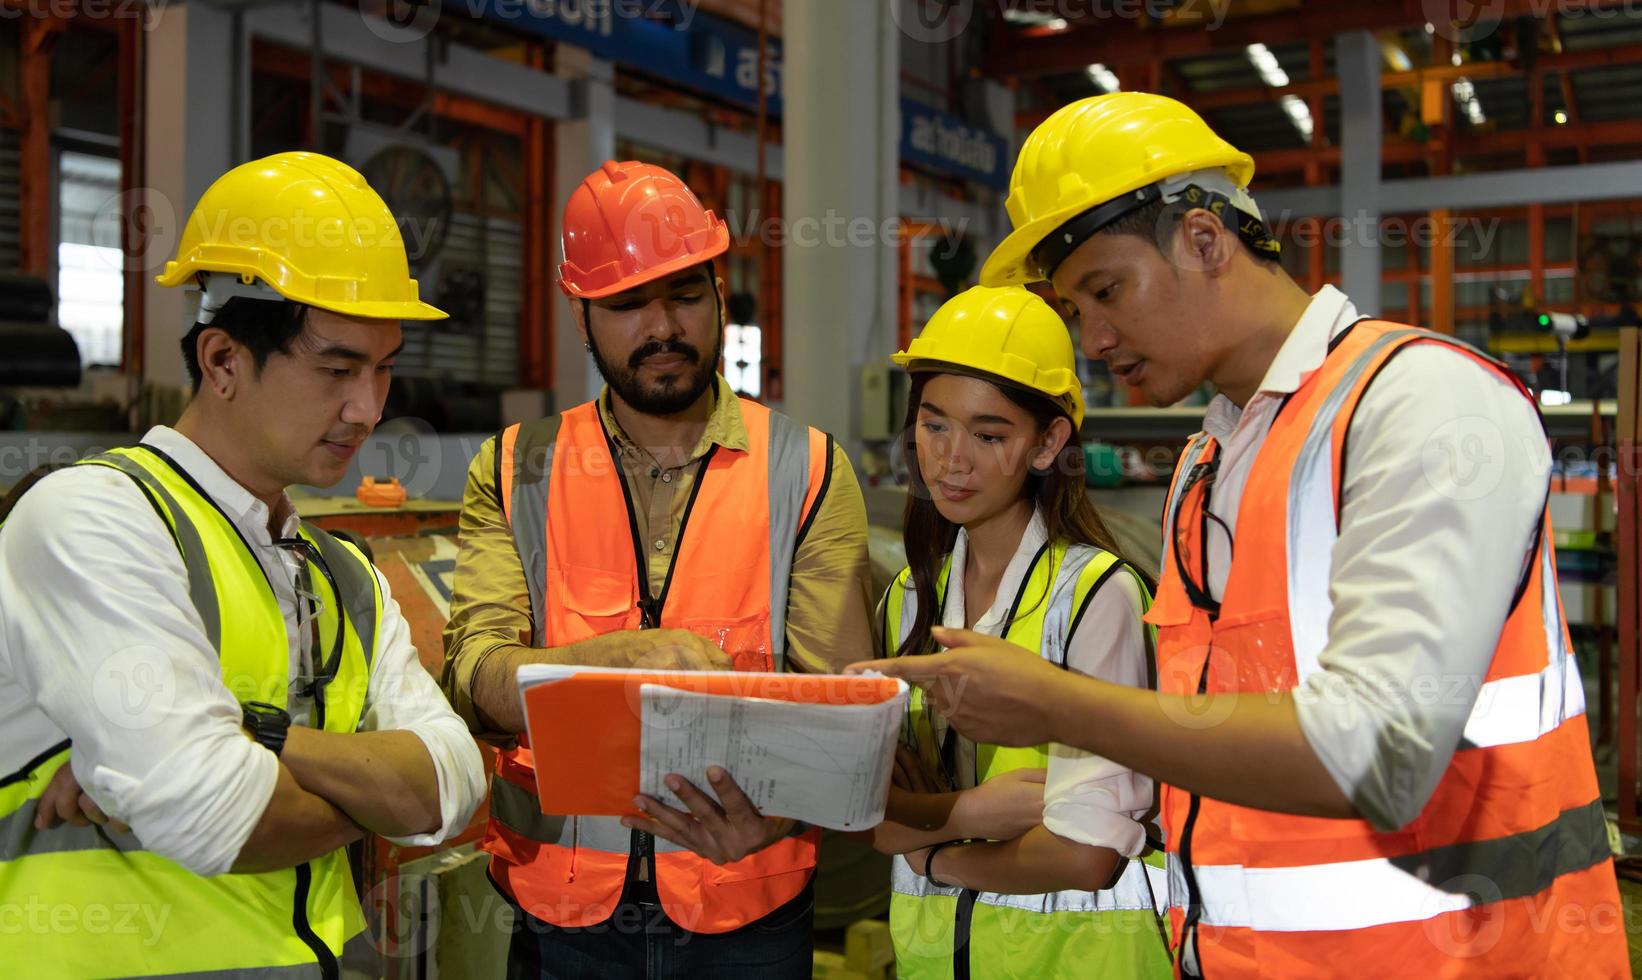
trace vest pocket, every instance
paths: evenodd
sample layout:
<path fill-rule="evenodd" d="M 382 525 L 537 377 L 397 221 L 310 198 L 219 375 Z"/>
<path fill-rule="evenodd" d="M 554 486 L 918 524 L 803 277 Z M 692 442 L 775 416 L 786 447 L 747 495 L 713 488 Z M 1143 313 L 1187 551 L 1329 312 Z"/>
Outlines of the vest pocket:
<path fill-rule="evenodd" d="M 668 622 L 664 613 L 664 625 L 682 628 L 705 638 L 723 650 L 732 660 L 733 669 L 740 671 L 774 672 L 774 652 L 771 648 L 769 612 L 765 611 L 752 616 L 740 618 L 704 617 L 682 617 L 675 623 Z"/>
<path fill-rule="evenodd" d="M 1211 690 L 1235 690 L 1247 696 L 1269 695 L 1272 699 L 1293 691 L 1300 685 L 1302 667 L 1296 662 L 1287 612 L 1240 615 L 1230 626 L 1224 617 L 1214 633 L 1216 667 L 1211 675 Z M 1215 802 L 1214 807 L 1222 811 L 1230 835 L 1238 841 L 1284 848 L 1284 842 L 1316 842 L 1318 860 L 1327 860 L 1328 841 L 1356 841 L 1374 832 L 1364 820 L 1321 818 L 1281 814 Z M 1279 854 L 1294 855 L 1293 847 L 1269 852 L 1271 858 Z M 1256 851 L 1254 855 L 1264 858 L 1268 852 Z"/>
<path fill-rule="evenodd" d="M 549 570 L 548 587 L 549 602 L 559 601 L 568 616 L 581 620 L 585 631 L 580 635 L 568 635 L 553 642 L 568 642 L 629 628 L 629 620 L 636 622 L 637 598 L 631 576 L 605 569 L 567 565 Z"/>

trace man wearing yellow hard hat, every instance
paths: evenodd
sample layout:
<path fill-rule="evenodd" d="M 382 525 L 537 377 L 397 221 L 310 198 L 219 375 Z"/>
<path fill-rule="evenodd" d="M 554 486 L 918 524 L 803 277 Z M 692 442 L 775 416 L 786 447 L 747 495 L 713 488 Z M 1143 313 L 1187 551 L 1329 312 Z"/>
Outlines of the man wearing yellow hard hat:
<path fill-rule="evenodd" d="M 1166 499 L 1162 577 L 1147 621 L 1159 628 L 1157 694 L 1068 674 L 1036 657 L 1006 656 L 1002 642 L 963 631 L 943 634 L 950 652 L 870 664 L 927 688 L 929 699 L 963 735 L 1014 747 L 1058 741 L 1158 778 L 1171 875 L 1172 939 L 1181 975 L 1209 977 L 1426 976 L 1629 976 L 1624 928 L 1584 716 L 1584 694 L 1558 598 L 1547 499 L 1548 448 L 1532 397 L 1501 364 L 1449 337 L 1364 317 L 1331 285 L 1308 297 L 1275 261 L 1278 247 L 1247 190 L 1254 164 L 1179 102 L 1146 93 L 1119 93 L 1079 101 L 1053 114 L 1025 142 L 1007 201 L 1014 230 L 982 268 L 985 285 L 1050 281 L 1085 350 L 1157 405 L 1172 404 L 1207 380 L 1219 391 L 1180 461 Z"/>
<path fill-rule="evenodd" d="M 361 552 L 298 518 L 284 489 L 291 484 L 333 485 L 380 418 L 404 319 L 433 320 L 446 314 L 420 301 L 393 215 L 357 172 L 317 153 L 287 153 L 245 164 L 220 177 L 203 195 L 159 284 L 202 288 L 198 317 L 182 348 L 196 391 L 176 427 L 153 427 L 136 447 L 103 453 L 45 478 L 25 494 L 0 529 L 0 768 L 0 906 L 13 913 L 0 929 L 0 962 L 58 977 L 281 975 L 334 977 L 367 939 L 345 847 L 370 831 L 404 844 L 433 844 L 462 831 L 484 794 L 478 749 L 421 664 L 386 582 Z"/>

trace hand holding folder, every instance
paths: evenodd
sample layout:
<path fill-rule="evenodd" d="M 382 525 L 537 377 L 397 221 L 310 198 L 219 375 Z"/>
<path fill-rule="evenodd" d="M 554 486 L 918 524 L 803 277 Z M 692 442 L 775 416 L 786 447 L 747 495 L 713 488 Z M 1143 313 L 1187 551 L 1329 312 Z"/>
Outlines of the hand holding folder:
<path fill-rule="evenodd" d="M 708 765 L 722 766 L 765 815 L 790 817 L 837 829 L 862 830 L 882 820 L 896 738 L 908 693 L 905 683 L 884 677 L 720 672 L 666 672 L 543 665 L 520 669 L 518 678 L 534 759 L 538 793 L 545 813 L 570 815 L 639 815 L 632 801 L 639 792 L 683 808 L 662 780 L 673 772 L 701 785 Z"/>

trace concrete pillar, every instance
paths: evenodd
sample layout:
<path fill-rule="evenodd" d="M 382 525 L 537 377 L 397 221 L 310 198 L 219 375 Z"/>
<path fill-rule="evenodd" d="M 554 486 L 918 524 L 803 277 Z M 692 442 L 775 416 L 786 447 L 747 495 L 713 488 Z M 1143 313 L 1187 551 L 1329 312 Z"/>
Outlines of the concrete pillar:
<path fill-rule="evenodd" d="M 786 413 L 830 432 L 852 451 L 858 451 L 860 370 L 866 362 L 893 354 L 896 322 L 896 252 L 893 235 L 898 214 L 900 36 L 887 4 L 877 0 L 789 0 L 784 10 L 784 35 L 805 40 L 785 46 L 783 207 L 787 233 L 783 253 L 783 376 Z"/>
<path fill-rule="evenodd" d="M 571 194 L 587 175 L 615 155 L 615 100 L 612 63 L 594 58 L 583 49 L 562 45 L 557 48 L 555 71 L 559 76 L 573 80 L 572 119 L 559 123 L 555 133 L 556 174 L 554 223 L 556 228 Z M 553 410 L 560 411 L 596 397 L 602 383 L 590 354 L 584 349 L 568 299 L 557 286 L 557 267 L 562 258 L 562 247 L 555 240 L 548 269 L 535 272 L 548 278 L 555 297 L 554 338 Z"/>
<path fill-rule="evenodd" d="M 1025 134 L 1016 132 L 1015 119 L 1017 99 L 1015 90 L 998 82 L 987 80 L 983 82 L 988 116 L 986 120 L 992 131 L 1003 136 L 1007 148 L 1003 168 L 1006 174 L 1011 172 Z M 1008 225 L 1003 205 L 1007 192 L 999 192 L 996 196 L 995 206 L 989 209 L 990 219 L 986 226 L 974 229 L 978 247 L 978 263 L 974 276 L 975 281 L 979 281 L 979 264 L 1011 229 Z"/>
<path fill-rule="evenodd" d="M 146 204 L 154 232 L 142 254 L 133 258 L 144 270 L 144 381 L 184 386 L 187 382 L 178 344 L 190 325 L 193 302 L 182 290 L 156 287 L 152 279 L 174 255 L 179 233 L 205 188 L 238 162 L 239 129 L 247 123 L 235 107 L 249 83 L 241 75 L 250 68 L 243 51 L 243 35 L 235 29 L 234 15 L 199 0 L 155 6 L 150 15 L 146 54 L 145 141 Z"/>
<path fill-rule="evenodd" d="M 1348 31 L 1336 36 L 1336 65 L 1340 86 L 1342 170 L 1341 175 L 1341 214 L 1347 225 L 1346 243 L 1341 252 L 1341 285 L 1361 313 L 1372 316 L 1380 311 L 1382 261 L 1379 244 L 1382 137 L 1381 49 L 1375 36 L 1367 31 Z"/>

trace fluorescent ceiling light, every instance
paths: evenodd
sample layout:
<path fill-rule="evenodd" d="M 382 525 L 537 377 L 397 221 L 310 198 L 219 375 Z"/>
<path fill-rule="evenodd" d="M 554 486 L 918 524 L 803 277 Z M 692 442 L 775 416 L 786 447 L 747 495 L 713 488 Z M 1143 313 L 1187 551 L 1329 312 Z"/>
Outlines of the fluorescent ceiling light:
<path fill-rule="evenodd" d="M 1467 78 L 1461 77 L 1453 83 L 1452 88 L 1453 96 L 1465 112 L 1469 121 L 1473 125 L 1480 125 L 1486 122 L 1486 116 L 1477 97 L 1474 86 Z"/>
<path fill-rule="evenodd" d="M 1308 105 L 1304 100 L 1297 96 L 1290 94 L 1282 97 L 1281 102 L 1282 107 L 1305 140 L 1309 143 L 1314 133 L 1314 121 Z"/>
<path fill-rule="evenodd" d="M 1246 54 L 1267 85 L 1274 87 L 1286 87 L 1289 83 L 1289 77 L 1270 50 L 1262 43 L 1247 45 Z"/>
<path fill-rule="evenodd" d="M 1103 64 L 1097 63 L 1088 66 L 1086 70 L 1089 78 L 1103 93 L 1110 93 L 1119 91 L 1121 87 L 1118 77 Z"/>
<path fill-rule="evenodd" d="M 1006 22 L 1029 27 L 1045 27 L 1054 31 L 1064 31 L 1068 26 L 1067 20 L 1054 14 L 1028 10 L 1023 10 L 1012 8 L 1004 8 L 1003 15 Z"/>
<path fill-rule="evenodd" d="M 1256 43 L 1246 46 L 1246 55 L 1266 85 L 1275 88 L 1287 87 L 1291 79 L 1265 44 Z M 1314 130 L 1314 122 L 1308 104 L 1296 95 L 1291 94 L 1281 97 L 1280 104 L 1305 142 L 1310 143 Z"/>

